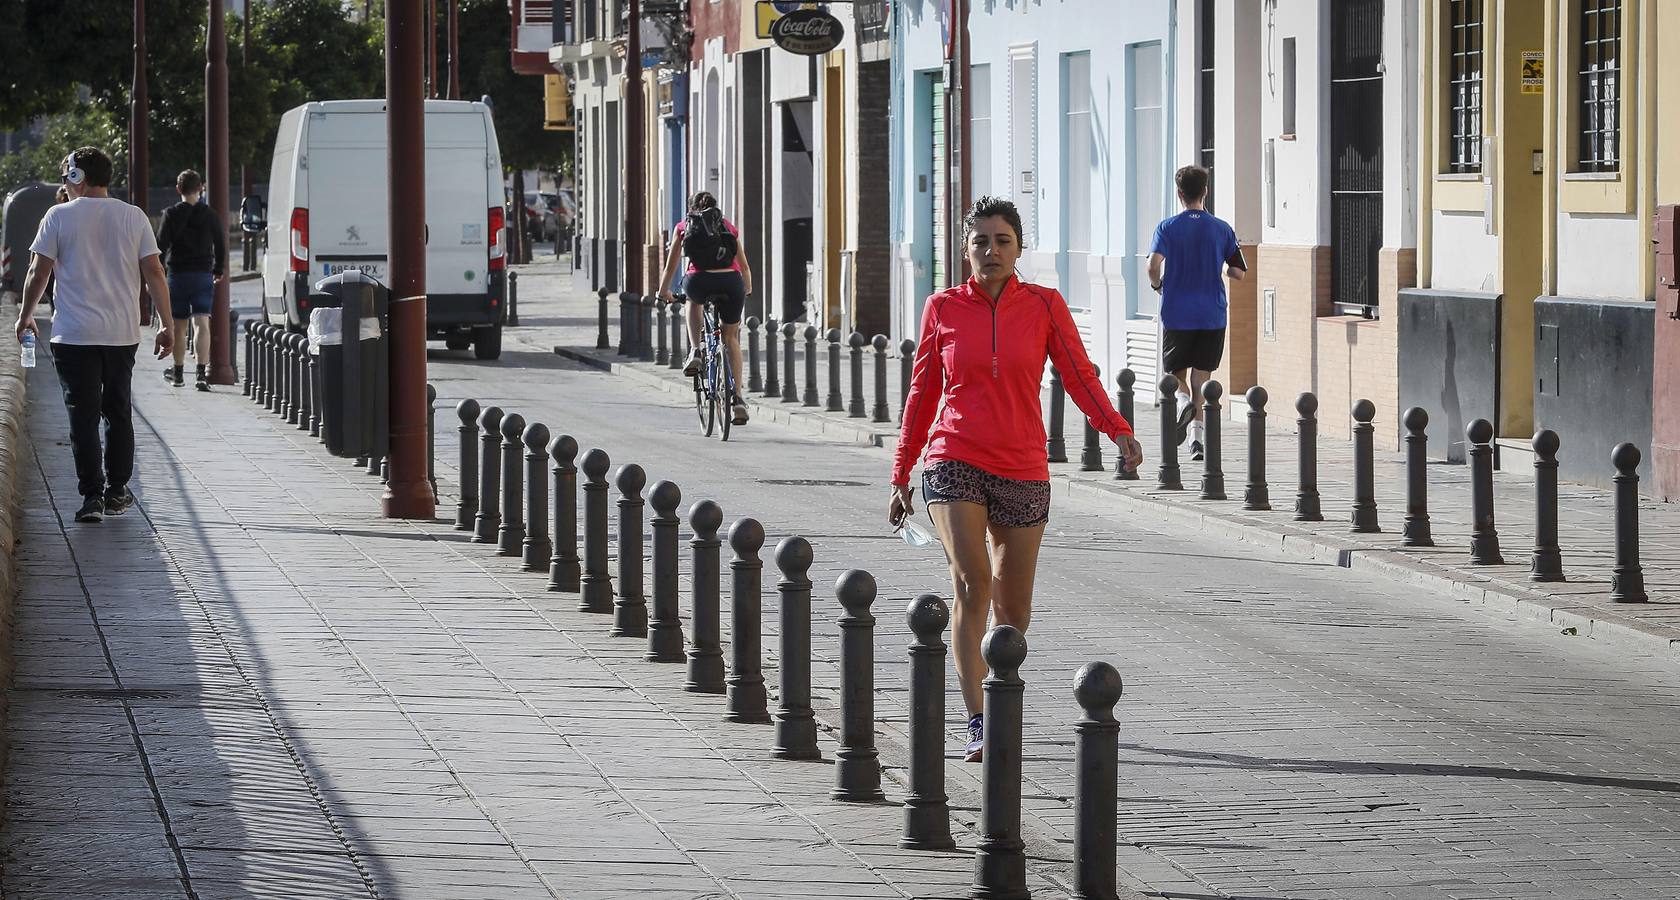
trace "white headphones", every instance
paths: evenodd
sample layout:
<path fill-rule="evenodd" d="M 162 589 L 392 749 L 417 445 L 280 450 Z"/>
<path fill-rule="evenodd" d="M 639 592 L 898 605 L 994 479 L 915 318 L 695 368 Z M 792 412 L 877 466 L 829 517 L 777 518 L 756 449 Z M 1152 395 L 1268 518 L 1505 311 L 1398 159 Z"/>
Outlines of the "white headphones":
<path fill-rule="evenodd" d="M 85 174 L 74 162 L 74 153 L 66 156 L 62 164 L 64 168 L 63 179 L 66 184 L 79 185 L 85 181 Z"/>

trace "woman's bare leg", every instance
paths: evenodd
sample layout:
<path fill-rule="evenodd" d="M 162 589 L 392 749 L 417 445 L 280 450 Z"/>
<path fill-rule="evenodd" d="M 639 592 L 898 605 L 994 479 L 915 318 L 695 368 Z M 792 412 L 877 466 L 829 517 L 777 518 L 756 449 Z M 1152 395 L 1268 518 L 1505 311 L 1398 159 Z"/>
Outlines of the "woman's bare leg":
<path fill-rule="evenodd" d="M 987 670 L 980 652 L 980 644 L 985 634 L 993 596 L 992 564 L 986 542 L 988 515 L 985 505 L 968 501 L 944 501 L 927 505 L 928 512 L 942 540 L 949 564 L 954 594 L 953 625 L 954 660 L 968 717 L 979 714 L 983 710 L 981 682 Z"/>
<path fill-rule="evenodd" d="M 1030 623 L 1037 562 L 1045 528 L 1043 524 L 1029 527 L 990 526 L 992 579 L 992 611 L 995 624 L 1009 624 L 1025 633 Z"/>

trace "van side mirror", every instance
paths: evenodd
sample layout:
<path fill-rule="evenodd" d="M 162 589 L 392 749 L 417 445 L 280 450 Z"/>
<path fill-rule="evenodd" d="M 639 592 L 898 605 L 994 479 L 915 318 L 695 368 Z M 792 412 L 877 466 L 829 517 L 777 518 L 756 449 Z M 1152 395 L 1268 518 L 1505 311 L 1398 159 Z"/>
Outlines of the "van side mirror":
<path fill-rule="evenodd" d="M 242 199 L 240 207 L 240 220 L 241 230 L 247 234 L 257 234 L 267 229 L 266 212 L 266 205 L 262 198 L 256 195 L 248 195 Z"/>

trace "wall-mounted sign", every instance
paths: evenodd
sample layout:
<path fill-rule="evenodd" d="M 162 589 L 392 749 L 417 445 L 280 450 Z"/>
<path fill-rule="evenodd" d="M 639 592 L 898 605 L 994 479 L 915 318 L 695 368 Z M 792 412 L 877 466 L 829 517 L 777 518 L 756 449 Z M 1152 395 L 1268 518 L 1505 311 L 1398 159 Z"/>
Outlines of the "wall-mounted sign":
<path fill-rule="evenodd" d="M 793 0 L 759 0 L 755 5 L 755 15 L 756 34 L 758 38 L 767 39 L 772 38 L 772 28 L 775 22 L 785 15 L 803 9 L 819 9 L 821 4 L 807 0 L 800 2 L 793 2 Z"/>
<path fill-rule="evenodd" d="M 1544 94 L 1544 52 L 1539 50 L 1523 50 L 1521 54 L 1521 62 L 1522 68 L 1520 93 L 1525 94 Z"/>
<path fill-rule="evenodd" d="M 771 25 L 771 39 L 781 48 L 795 54 L 810 56 L 817 56 L 833 50 L 841 44 L 845 35 L 844 28 L 838 19 L 825 10 L 801 9 L 782 16 Z"/>

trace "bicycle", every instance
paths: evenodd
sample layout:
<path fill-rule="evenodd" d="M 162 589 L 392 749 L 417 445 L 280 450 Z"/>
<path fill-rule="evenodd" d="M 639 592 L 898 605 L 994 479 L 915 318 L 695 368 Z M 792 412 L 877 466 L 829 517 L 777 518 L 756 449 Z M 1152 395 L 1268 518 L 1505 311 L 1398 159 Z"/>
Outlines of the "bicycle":
<path fill-rule="evenodd" d="M 706 436 L 710 437 L 716 431 L 721 407 L 722 413 L 721 440 L 728 441 L 733 418 L 732 404 L 737 391 L 737 385 L 722 343 L 722 328 L 711 299 L 703 300 L 701 340 L 699 350 L 701 365 L 699 372 L 693 377 L 696 409 Z M 686 301 L 686 296 L 677 294 L 679 302 Z"/>

